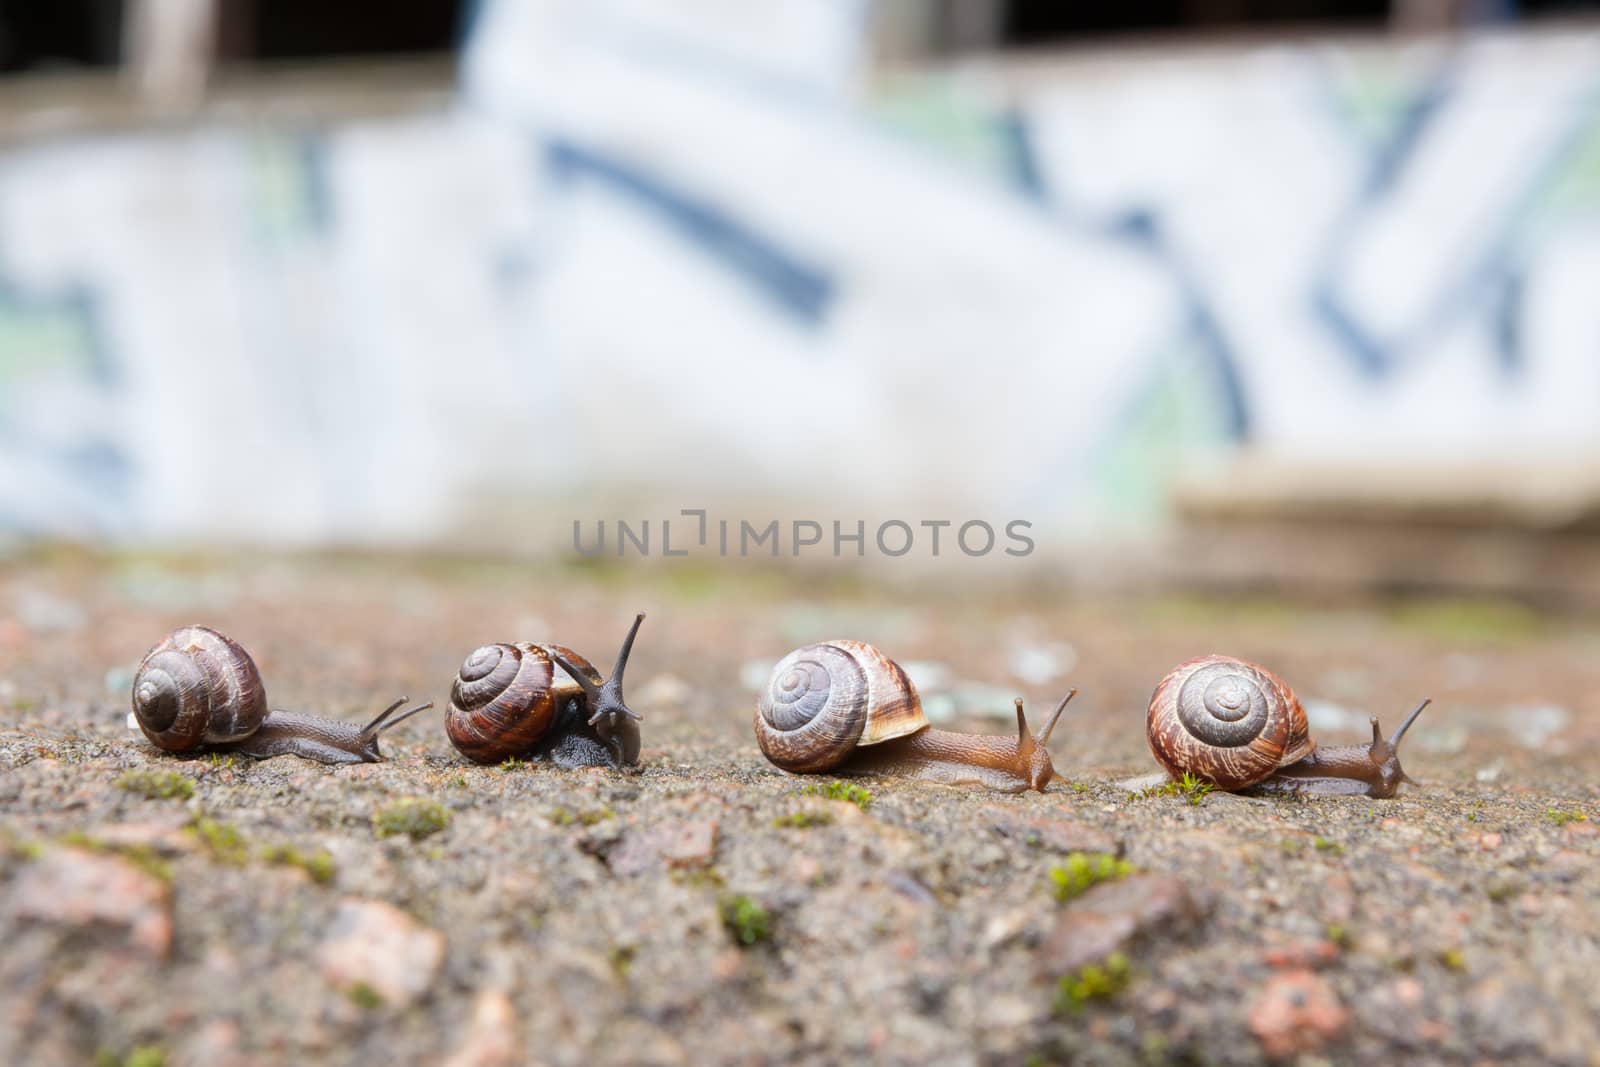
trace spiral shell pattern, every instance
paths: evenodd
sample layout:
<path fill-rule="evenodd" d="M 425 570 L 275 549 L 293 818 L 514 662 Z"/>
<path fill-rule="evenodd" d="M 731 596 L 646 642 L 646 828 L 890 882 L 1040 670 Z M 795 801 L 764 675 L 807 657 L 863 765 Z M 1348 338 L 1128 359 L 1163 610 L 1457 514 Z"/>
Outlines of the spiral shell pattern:
<path fill-rule="evenodd" d="M 563 646 L 521 643 L 483 645 L 465 659 L 451 690 L 450 706 L 445 720 L 447 733 L 453 745 L 467 758 L 480 764 L 492 764 L 529 752 L 544 735 L 564 701 L 583 692 L 551 658 L 552 649 L 569 659 L 598 684 L 600 677 L 588 660 Z"/>
<path fill-rule="evenodd" d="M 809 645 L 791 652 L 777 664 L 758 701 L 754 724 L 758 742 L 769 761 L 786 770 L 799 773 L 824 771 L 840 765 L 855 748 L 910 734 L 927 726 L 918 695 L 901 667 L 875 647 L 858 641 L 841 640 Z"/>
<path fill-rule="evenodd" d="M 175 631 L 147 652 L 134 676 L 131 699 L 136 720 L 149 741 L 167 752 L 185 752 L 206 744 L 229 742 L 251 735 L 269 714 L 262 677 L 249 654 L 231 638 L 204 626 L 190 626 Z"/>
<path fill-rule="evenodd" d="M 1264 780 L 1280 767 L 1304 758 L 1314 747 L 1303 707 L 1288 686 L 1272 672 L 1253 664 L 1226 656 L 1209 656 L 1182 663 L 1163 679 L 1152 695 L 1147 718 L 1147 741 L 1156 759 L 1175 779 L 1188 772 L 1225 790 L 1243 789 Z"/>

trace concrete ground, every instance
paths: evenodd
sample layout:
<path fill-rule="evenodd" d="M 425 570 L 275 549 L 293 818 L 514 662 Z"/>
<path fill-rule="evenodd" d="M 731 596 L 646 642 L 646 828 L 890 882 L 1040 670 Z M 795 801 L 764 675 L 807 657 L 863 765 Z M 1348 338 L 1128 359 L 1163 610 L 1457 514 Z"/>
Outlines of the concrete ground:
<path fill-rule="evenodd" d="M 1600 625 L 1491 602 L 1420 602 L 1320 610 L 1261 600 L 997 598 L 670 567 L 624 571 L 384 558 L 107 558 L 47 551 L 0 566 L 0 1062 L 33 1064 L 508 1063 L 1600 1063 Z M 628 677 L 646 741 L 639 774 L 470 765 L 451 749 L 435 712 L 387 736 L 388 763 L 333 769 L 285 756 L 268 761 L 164 756 L 124 726 L 132 671 L 145 649 L 176 625 L 204 621 L 254 652 L 274 705 L 362 720 L 400 694 L 444 703 L 461 658 L 484 641 L 559 639 L 606 665 L 635 610 L 649 612 Z M 1014 693 L 1040 716 L 1069 685 L 1081 690 L 1051 742 L 1061 780 L 1043 795 L 1004 796 L 893 779 L 851 779 L 867 794 L 777 772 L 762 759 L 749 728 L 755 682 L 792 646 L 840 635 L 872 640 L 913 669 L 941 726 L 1004 733 Z M 1307 699 L 1319 740 L 1357 741 L 1371 712 L 1391 726 L 1422 695 L 1435 701 L 1405 743 L 1405 769 L 1424 784 L 1392 800 L 1188 797 L 1118 785 L 1156 769 L 1143 741 L 1143 710 L 1154 682 L 1182 658 L 1222 650 L 1270 665 Z"/>

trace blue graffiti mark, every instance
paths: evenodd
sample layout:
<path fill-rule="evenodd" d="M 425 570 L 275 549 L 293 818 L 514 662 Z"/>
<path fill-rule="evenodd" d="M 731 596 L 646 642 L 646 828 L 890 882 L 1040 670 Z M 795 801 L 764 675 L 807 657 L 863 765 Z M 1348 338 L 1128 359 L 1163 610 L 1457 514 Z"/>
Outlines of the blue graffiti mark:
<path fill-rule="evenodd" d="M 1418 151 L 1430 126 L 1455 96 L 1458 66 L 1452 56 L 1435 69 L 1404 107 L 1400 121 L 1387 142 L 1379 146 L 1371 159 L 1368 172 L 1358 195 L 1364 199 L 1371 199 L 1387 194 Z"/>
<path fill-rule="evenodd" d="M 1502 374 L 1507 377 L 1514 377 L 1525 369 L 1521 324 L 1526 295 L 1526 275 L 1521 269 L 1507 268 L 1503 282 L 1499 287 L 1499 296 L 1494 309 L 1494 333 L 1497 361 Z"/>
<path fill-rule="evenodd" d="M 1237 357 L 1195 274 L 1166 237 L 1156 213 L 1147 209 L 1137 209 L 1111 221 L 1106 230 L 1147 249 L 1154 261 L 1164 264 L 1178 287 L 1186 309 L 1187 327 L 1201 344 L 1201 349 L 1209 358 L 1223 407 L 1223 420 L 1228 433 L 1236 441 L 1247 441 L 1251 434 L 1251 419 Z"/>
<path fill-rule="evenodd" d="M 1335 220 L 1313 276 L 1311 302 L 1313 314 L 1334 337 L 1345 355 L 1369 378 L 1381 381 L 1399 370 L 1421 348 L 1464 317 L 1487 315 L 1495 366 L 1505 378 L 1515 378 L 1526 366 L 1519 320 L 1527 277 L 1517 246 L 1540 202 L 1560 176 L 1572 169 L 1600 119 L 1600 81 L 1577 107 L 1561 139 L 1529 177 L 1514 206 L 1502 216 L 1497 233 L 1484 244 L 1484 252 L 1455 278 L 1441 285 L 1430 302 L 1407 327 L 1381 339 L 1340 296 L 1338 284 L 1349 247 L 1371 212 L 1382 203 L 1420 150 L 1430 122 L 1453 100 L 1459 70 L 1447 62 L 1417 94 L 1390 143 L 1378 151 L 1363 187 Z"/>
<path fill-rule="evenodd" d="M 295 143 L 309 226 L 315 236 L 327 237 L 335 233 L 336 215 L 333 187 L 331 154 L 327 136 L 319 131 L 297 134 Z"/>
<path fill-rule="evenodd" d="M 1313 284 L 1310 295 L 1313 316 L 1336 341 L 1337 349 L 1350 359 L 1353 364 L 1369 378 L 1380 379 L 1386 376 L 1396 360 L 1386 345 L 1380 342 L 1334 294 L 1333 285 L 1331 281 L 1326 284 Z"/>
<path fill-rule="evenodd" d="M 1069 225 L 1137 247 L 1148 255 L 1150 262 L 1167 275 L 1177 287 L 1185 309 L 1185 325 L 1211 367 L 1223 406 L 1222 419 L 1229 435 L 1236 441 L 1248 441 L 1252 432 L 1252 419 L 1237 354 L 1196 272 L 1185 262 L 1165 233 L 1158 214 L 1150 208 L 1137 208 L 1110 219 L 1088 219 L 1046 180 L 1025 117 L 1013 112 L 999 117 L 1013 158 L 1010 169 L 1023 193 Z"/>
<path fill-rule="evenodd" d="M 457 18 L 454 43 L 458 52 L 464 51 L 474 39 L 483 21 L 490 0 L 467 0 L 462 5 Z"/>
<path fill-rule="evenodd" d="M 130 460 L 104 427 L 85 427 L 89 435 L 74 444 L 52 447 L 24 438 L 10 409 L 16 398 L 6 393 L 17 385 L 3 381 L 4 363 L 0 366 L 0 421 L 0 461 L 9 457 L 18 470 L 34 475 L 25 481 L 24 499 L 0 501 L 0 527 L 30 537 L 59 533 L 66 527 L 50 524 L 76 510 L 75 529 L 79 532 L 110 530 L 127 513 L 131 492 L 132 468 Z M 0 244 L 0 322 L 11 316 L 57 316 L 73 325 L 81 342 L 73 368 L 87 384 L 107 394 L 116 391 L 120 373 L 107 344 L 102 300 L 90 285 L 76 280 L 48 290 L 38 290 L 15 280 L 4 269 L 4 247 Z M 61 508 L 49 503 L 52 496 L 61 498 Z M 26 385 L 22 385 L 22 403 L 27 403 Z"/>
<path fill-rule="evenodd" d="M 1426 78 L 1404 107 L 1401 118 L 1387 139 L 1372 150 L 1366 173 L 1349 203 L 1337 212 L 1315 264 L 1309 296 L 1311 315 L 1336 341 L 1337 350 L 1346 355 L 1354 367 L 1371 379 L 1383 379 L 1399 364 L 1398 350 L 1406 345 L 1396 338 L 1386 341 L 1364 323 L 1355 310 L 1346 305 L 1338 284 L 1353 238 L 1359 231 L 1361 221 L 1375 203 L 1390 194 L 1421 146 L 1431 124 L 1454 97 L 1458 70 L 1454 58 L 1448 58 Z"/>
<path fill-rule="evenodd" d="M 629 163 L 564 139 L 551 139 L 544 146 L 544 159 L 550 174 L 557 180 L 595 179 L 649 207 L 695 245 L 739 275 L 799 323 L 813 327 L 820 325 L 837 295 L 838 283 L 824 267 L 807 262 L 713 203 L 702 200 Z"/>
<path fill-rule="evenodd" d="M 997 117 L 998 131 L 1007 149 L 1010 177 L 1013 184 L 1027 198 L 1041 204 L 1049 204 L 1051 193 L 1038 161 L 1032 142 L 1026 116 L 1018 109 L 1012 107 Z"/>

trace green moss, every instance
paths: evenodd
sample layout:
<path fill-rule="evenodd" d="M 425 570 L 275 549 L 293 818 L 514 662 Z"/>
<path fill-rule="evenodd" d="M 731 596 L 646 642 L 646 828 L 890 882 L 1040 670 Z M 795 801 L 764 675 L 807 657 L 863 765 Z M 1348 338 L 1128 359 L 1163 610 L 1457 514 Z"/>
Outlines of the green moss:
<path fill-rule="evenodd" d="M 220 769 L 235 767 L 236 759 L 235 754 L 227 753 L 210 753 L 205 758 L 209 766 L 214 769 Z"/>
<path fill-rule="evenodd" d="M 190 799 L 194 794 L 194 783 L 188 778 L 175 772 L 144 769 L 126 771 L 113 783 L 120 789 L 148 799 Z"/>
<path fill-rule="evenodd" d="M 723 899 L 720 904 L 720 914 L 725 927 L 738 945 L 748 947 L 768 939 L 771 935 L 772 919 L 771 914 L 757 902 L 745 895 L 733 895 Z"/>
<path fill-rule="evenodd" d="M 676 884 L 689 888 L 719 892 L 726 887 L 726 880 L 713 866 L 674 869 L 670 872 L 670 876 Z"/>
<path fill-rule="evenodd" d="M 636 946 L 629 944 L 613 945 L 608 954 L 608 960 L 614 972 L 620 977 L 626 977 L 632 966 L 637 953 Z"/>
<path fill-rule="evenodd" d="M 1341 855 L 1345 852 L 1342 844 L 1325 837 L 1318 836 L 1313 839 L 1313 845 L 1316 850 L 1320 852 L 1327 852 L 1337 855 Z"/>
<path fill-rule="evenodd" d="M 196 818 L 187 829 L 198 839 L 216 861 L 232 865 L 244 865 L 250 858 L 250 849 L 243 835 L 232 825 L 202 816 Z"/>
<path fill-rule="evenodd" d="M 1063 863 L 1052 867 L 1048 873 L 1056 901 L 1065 902 L 1074 899 L 1096 884 L 1121 879 L 1134 871 L 1133 865 L 1108 854 L 1075 852 L 1068 855 Z"/>
<path fill-rule="evenodd" d="M 508 757 L 498 765 L 499 769 L 507 773 L 511 773 L 519 770 L 529 765 L 526 761 L 514 757 Z"/>
<path fill-rule="evenodd" d="M 862 787 L 842 781 L 836 780 L 830 783 L 808 785 L 801 790 L 802 795 L 818 796 L 834 800 L 844 800 L 854 804 L 863 811 L 867 810 L 872 803 L 873 795 L 870 791 Z"/>
<path fill-rule="evenodd" d="M 1191 773 L 1187 772 L 1174 784 L 1177 788 L 1177 794 L 1188 800 L 1191 805 L 1197 805 L 1216 788 L 1210 783 L 1200 779 Z"/>
<path fill-rule="evenodd" d="M 373 814 L 371 819 L 374 830 L 378 837 L 385 838 L 406 834 L 414 841 L 418 841 L 443 830 L 449 825 L 450 813 L 442 804 L 422 798 L 402 798 L 380 809 Z"/>
<path fill-rule="evenodd" d="M 464 773 L 457 772 L 446 778 L 446 784 L 452 788 L 463 789 L 468 788 L 469 784 L 467 777 Z"/>
<path fill-rule="evenodd" d="M 324 850 L 308 853 L 303 852 L 291 845 L 268 846 L 262 850 L 261 857 L 267 863 L 298 868 L 305 871 L 316 884 L 325 885 L 332 884 L 337 875 L 337 867 L 332 855 Z"/>
<path fill-rule="evenodd" d="M 1555 809 L 1546 809 L 1545 818 L 1556 826 L 1563 826 L 1571 822 L 1587 821 L 1587 816 L 1583 811 L 1576 809 L 1559 810 Z"/>
<path fill-rule="evenodd" d="M 381 1008 L 384 1004 L 384 1000 L 381 994 L 372 986 L 364 982 L 356 982 L 347 987 L 344 992 L 347 999 L 358 1008 L 369 1011 Z"/>
<path fill-rule="evenodd" d="M 1460 972 L 1466 970 L 1466 961 L 1464 953 L 1458 948 L 1448 948 L 1439 952 L 1438 959 L 1441 964 L 1451 970 Z"/>
<path fill-rule="evenodd" d="M 1128 986 L 1131 976 L 1131 967 L 1126 957 L 1120 953 L 1112 953 L 1103 963 L 1085 966 L 1077 972 L 1058 978 L 1054 1007 L 1058 1015 L 1072 1014 L 1082 1010 L 1090 1001 L 1114 997 Z"/>
<path fill-rule="evenodd" d="M 1206 796 L 1213 792 L 1215 787 L 1210 783 L 1199 778 L 1187 771 L 1181 779 L 1170 780 L 1160 785 L 1149 787 L 1136 794 L 1138 798 L 1145 799 L 1164 796 L 1185 798 L 1191 805 L 1199 805 Z"/>
<path fill-rule="evenodd" d="M 825 811 L 815 811 L 803 810 L 793 812 L 774 818 L 772 825 L 778 828 L 808 829 L 813 827 L 830 825 L 833 821 L 831 814 Z"/>
<path fill-rule="evenodd" d="M 164 1049 L 157 1045 L 141 1045 L 129 1050 L 126 1055 L 120 1056 L 107 1049 L 101 1049 L 94 1058 L 94 1067 L 165 1067 L 167 1059 Z"/>
<path fill-rule="evenodd" d="M 1348 948 L 1352 940 L 1348 928 L 1340 923 L 1329 923 L 1325 929 L 1325 936 L 1328 941 L 1341 948 Z"/>
<path fill-rule="evenodd" d="M 1521 883 L 1515 878 L 1505 877 L 1490 881 L 1485 887 L 1485 892 L 1488 899 L 1494 902 L 1503 902 L 1518 894 L 1522 889 Z"/>
<path fill-rule="evenodd" d="M 583 809 L 572 811 L 564 807 L 558 807 L 551 810 L 548 817 L 553 824 L 560 826 L 573 825 L 592 826 L 604 821 L 615 818 L 615 812 L 608 807 Z"/>

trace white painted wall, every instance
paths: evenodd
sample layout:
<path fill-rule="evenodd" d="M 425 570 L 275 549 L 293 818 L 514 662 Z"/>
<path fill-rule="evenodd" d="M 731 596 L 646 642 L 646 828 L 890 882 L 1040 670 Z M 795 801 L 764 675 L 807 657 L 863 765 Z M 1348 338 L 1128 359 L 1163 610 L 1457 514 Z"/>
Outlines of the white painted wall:
<path fill-rule="evenodd" d="M 1600 36 L 1506 36 L 1427 46 L 1315 46 L 1136 57 L 1019 81 L 990 65 L 881 86 L 863 66 L 863 3 L 695 4 L 548 0 L 487 5 L 469 50 L 459 106 L 450 113 L 298 131 L 208 127 L 37 143 L 0 156 L 0 528 L 15 534 L 283 543 L 488 541 L 561 551 L 573 518 L 712 505 L 731 517 L 1027 517 L 1052 529 L 1109 533 L 1161 522 L 1171 472 L 1242 447 L 1316 459 L 1594 455 L 1600 428 Z"/>

